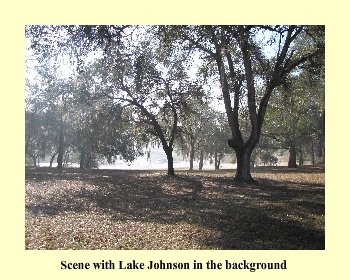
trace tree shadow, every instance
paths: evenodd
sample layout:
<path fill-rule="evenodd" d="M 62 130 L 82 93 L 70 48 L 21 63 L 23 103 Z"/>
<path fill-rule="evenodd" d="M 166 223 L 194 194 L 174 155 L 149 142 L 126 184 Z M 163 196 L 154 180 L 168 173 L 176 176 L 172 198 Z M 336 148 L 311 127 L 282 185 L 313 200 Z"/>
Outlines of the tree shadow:
<path fill-rule="evenodd" d="M 218 234 L 205 240 L 205 246 L 214 249 L 261 249 L 285 249 L 289 250 L 298 249 L 325 249 L 325 231 L 314 226 L 311 216 L 324 215 L 324 186 L 311 184 L 307 182 L 283 182 L 267 179 L 259 179 L 253 184 L 241 182 L 234 182 L 231 178 L 197 174 L 170 176 L 161 174 L 137 173 L 119 173 L 111 172 L 73 173 L 59 177 L 49 175 L 45 180 L 45 175 L 28 178 L 39 185 L 46 180 L 81 182 L 82 187 L 74 191 L 67 190 L 58 197 L 53 195 L 47 198 L 41 198 L 40 203 L 33 205 L 26 205 L 26 210 L 32 215 L 56 215 L 62 212 L 69 211 L 79 212 L 90 211 L 106 214 L 114 221 L 129 221 L 152 222 L 167 224 L 173 224 L 183 222 L 196 225 L 202 228 L 210 229 Z"/>
<path fill-rule="evenodd" d="M 254 167 L 251 172 L 258 173 L 276 173 L 274 174 L 283 173 L 303 173 L 301 174 L 310 173 L 316 173 L 320 174 L 321 173 L 325 173 L 325 165 L 301 165 L 303 166 L 299 166 L 296 168 L 289 168 L 286 166 L 262 166 Z"/>

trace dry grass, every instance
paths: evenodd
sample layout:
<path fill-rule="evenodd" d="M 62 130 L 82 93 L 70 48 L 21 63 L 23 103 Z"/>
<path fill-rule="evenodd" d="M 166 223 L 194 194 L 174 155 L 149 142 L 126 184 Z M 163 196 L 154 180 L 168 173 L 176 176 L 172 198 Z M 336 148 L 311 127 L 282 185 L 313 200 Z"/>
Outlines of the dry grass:
<path fill-rule="evenodd" d="M 233 182 L 233 171 L 203 172 L 178 172 L 176 177 L 170 177 L 161 171 L 110 171 L 103 170 L 81 171 L 77 169 L 70 169 L 58 175 L 56 169 L 26 169 L 26 190 L 25 243 L 26 249 L 152 249 L 320 249 L 325 249 L 325 179 L 323 166 L 307 166 L 296 169 L 281 167 L 260 168 L 253 170 L 254 183 Z"/>

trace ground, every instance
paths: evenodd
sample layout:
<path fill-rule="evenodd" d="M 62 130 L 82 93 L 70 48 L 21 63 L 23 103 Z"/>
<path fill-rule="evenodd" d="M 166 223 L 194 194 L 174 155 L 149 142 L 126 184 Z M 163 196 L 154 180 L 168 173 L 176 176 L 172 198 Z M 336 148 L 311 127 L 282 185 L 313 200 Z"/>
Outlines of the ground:
<path fill-rule="evenodd" d="M 233 182 L 234 170 L 191 172 L 179 171 L 175 177 L 167 176 L 165 171 L 135 171 L 101 170 L 81 171 L 77 169 L 67 169 L 59 174 L 56 168 L 27 168 L 25 188 L 25 249 L 204 249 L 221 249 L 225 250 L 246 249 L 320 250 L 325 249 L 325 181 L 324 166 L 304 166 L 296 169 L 289 169 L 285 167 L 263 167 L 252 169 L 253 183 Z"/>

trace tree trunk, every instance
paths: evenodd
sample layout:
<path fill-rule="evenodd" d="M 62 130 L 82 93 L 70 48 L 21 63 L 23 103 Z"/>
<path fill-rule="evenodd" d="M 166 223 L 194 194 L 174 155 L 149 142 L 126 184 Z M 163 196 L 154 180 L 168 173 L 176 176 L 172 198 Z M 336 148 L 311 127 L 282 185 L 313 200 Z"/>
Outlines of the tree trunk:
<path fill-rule="evenodd" d="M 217 163 L 216 170 L 219 170 L 220 169 L 220 165 L 221 159 L 219 156 Z"/>
<path fill-rule="evenodd" d="M 33 161 L 33 166 L 36 167 L 37 167 L 37 157 L 35 156 L 31 156 L 31 157 Z"/>
<path fill-rule="evenodd" d="M 70 155 L 68 151 L 65 151 L 65 154 L 63 158 L 63 167 L 68 167 L 70 159 Z"/>
<path fill-rule="evenodd" d="M 289 148 L 289 152 L 290 154 L 288 164 L 288 168 L 297 168 L 296 159 L 297 161 L 296 151 L 295 128 L 299 118 L 299 116 L 295 118 L 297 119 L 293 119 L 291 126 L 292 131 L 291 132 L 291 143 Z"/>
<path fill-rule="evenodd" d="M 225 67 L 221 56 L 222 48 L 218 44 L 216 52 L 216 60 L 220 77 L 221 87 L 227 116 L 232 135 L 232 139 L 228 139 L 228 143 L 235 151 L 237 159 L 237 169 L 234 180 L 239 181 L 254 181 L 250 173 L 250 161 L 252 152 L 259 141 L 262 126 L 268 102 L 273 89 L 269 84 L 264 95 L 260 102 L 258 113 L 256 104 L 254 78 L 250 50 L 249 41 L 246 33 L 240 41 L 244 64 L 247 90 L 247 101 L 252 131 L 249 139 L 245 143 L 240 130 L 239 121 L 239 113 L 241 90 L 243 84 L 243 80 L 239 79 L 239 75 L 235 71 L 233 61 L 227 51 L 226 54 L 228 60 L 231 79 L 235 81 L 233 85 L 234 97 L 232 107 L 230 88 L 226 74 Z"/>
<path fill-rule="evenodd" d="M 314 145 L 314 141 L 312 138 L 311 145 L 311 164 L 314 165 L 315 163 L 315 156 Z"/>
<path fill-rule="evenodd" d="M 322 139 L 321 138 L 322 153 L 321 162 L 324 163 L 325 163 L 325 109 L 323 109 L 322 118 L 322 127 L 321 131 Z"/>
<path fill-rule="evenodd" d="M 54 160 L 56 156 L 56 153 L 55 153 L 51 156 L 49 168 L 52 168 L 52 165 Z"/>
<path fill-rule="evenodd" d="M 290 147 L 289 150 L 290 155 L 289 158 L 288 164 L 288 168 L 297 168 L 296 159 L 296 149 L 294 141 L 293 142 Z"/>
<path fill-rule="evenodd" d="M 172 106 L 172 108 L 174 119 L 173 125 L 171 131 L 171 137 L 168 144 L 167 142 L 162 129 L 158 122 L 157 121 L 154 115 L 151 114 L 143 105 L 139 103 L 134 99 L 133 103 L 132 104 L 140 108 L 143 113 L 151 120 L 156 133 L 162 144 L 163 149 L 167 156 L 168 166 L 168 175 L 172 176 L 176 176 L 175 175 L 173 164 L 173 155 L 172 157 L 173 145 L 174 141 L 177 130 L 177 124 L 178 118 L 177 113 L 175 107 Z"/>
<path fill-rule="evenodd" d="M 63 128 L 61 125 L 59 132 L 59 144 L 58 151 L 57 164 L 57 168 L 62 169 L 63 167 L 64 148 L 64 137 Z"/>
<path fill-rule="evenodd" d="M 250 165 L 251 154 L 254 148 L 255 147 L 248 149 L 236 149 L 237 165 L 237 169 L 236 174 L 234 178 L 234 180 L 239 181 L 254 181 L 254 180 L 251 176 L 250 171 L 251 163 Z"/>
<path fill-rule="evenodd" d="M 85 163 L 85 149 L 81 149 L 80 160 L 80 169 L 84 169 L 85 165 L 84 167 Z"/>
<path fill-rule="evenodd" d="M 203 170 L 204 160 L 204 155 L 203 148 L 200 152 L 199 165 L 199 169 L 200 171 Z"/>
<path fill-rule="evenodd" d="M 194 140 L 192 135 L 191 134 L 190 143 L 190 169 L 188 170 L 193 170 L 194 160 L 194 155 L 195 151 L 194 146 Z"/>
<path fill-rule="evenodd" d="M 299 160 L 299 165 L 302 166 L 303 164 L 303 154 L 302 149 L 300 149 Z"/>
<path fill-rule="evenodd" d="M 214 160 L 215 170 L 219 170 L 220 166 L 221 157 L 219 157 L 217 151 L 215 151 L 214 156 Z"/>
<path fill-rule="evenodd" d="M 169 148 L 166 152 L 168 164 L 168 175 L 172 176 L 176 176 L 175 175 L 173 164 L 173 161 L 172 150 L 170 149 Z"/>
<path fill-rule="evenodd" d="M 87 159 L 83 161 L 85 161 L 85 165 L 83 165 L 83 169 L 85 166 L 85 169 L 90 169 L 92 166 L 92 159 L 91 155 L 86 156 L 88 157 L 84 156 L 84 157 Z"/>
<path fill-rule="evenodd" d="M 214 169 L 217 170 L 217 151 L 215 151 L 214 156 Z"/>

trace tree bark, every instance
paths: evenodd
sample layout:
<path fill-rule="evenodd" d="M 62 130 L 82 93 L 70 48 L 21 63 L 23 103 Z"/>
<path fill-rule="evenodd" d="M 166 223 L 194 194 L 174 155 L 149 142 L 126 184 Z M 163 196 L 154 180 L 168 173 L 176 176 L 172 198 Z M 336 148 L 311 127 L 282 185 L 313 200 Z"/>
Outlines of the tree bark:
<path fill-rule="evenodd" d="M 314 141 L 312 138 L 311 143 L 311 164 L 314 165 L 315 163 L 315 154 L 314 145 Z"/>
<path fill-rule="evenodd" d="M 215 151 L 214 156 L 214 167 L 216 171 L 217 169 L 217 151 Z"/>
<path fill-rule="evenodd" d="M 299 118 L 298 116 L 296 119 L 292 121 L 291 128 L 292 128 L 291 137 L 291 143 L 289 149 L 290 156 L 289 159 L 288 164 L 288 168 L 297 168 L 296 159 L 297 161 L 296 151 L 295 128 Z"/>
<path fill-rule="evenodd" d="M 296 159 L 296 147 L 294 141 L 293 141 L 289 149 L 289 153 L 290 153 L 288 164 L 288 168 L 297 168 Z"/>
<path fill-rule="evenodd" d="M 321 162 L 324 163 L 325 163 L 325 109 L 323 109 L 322 118 L 322 127 L 321 131 L 322 139 L 321 138 L 322 153 Z"/>
<path fill-rule="evenodd" d="M 304 162 L 303 158 L 303 154 L 302 149 L 300 149 L 299 160 L 299 165 L 302 166 Z"/>
<path fill-rule="evenodd" d="M 245 148 L 237 149 L 235 150 L 237 159 L 237 169 L 236 174 L 234 178 L 234 180 L 239 181 L 254 181 L 254 180 L 251 175 L 250 171 L 251 163 L 250 165 L 251 154 L 254 148 L 255 147 L 251 147 L 248 149 L 243 149 Z"/>
<path fill-rule="evenodd" d="M 80 169 L 84 169 L 85 168 L 84 164 L 85 166 L 85 149 L 81 149 L 80 160 Z"/>
<path fill-rule="evenodd" d="M 169 148 L 165 150 L 166 156 L 167 156 L 168 166 L 168 175 L 173 176 L 175 176 L 174 168 L 173 166 L 173 162 L 172 149 L 169 149 Z"/>
<path fill-rule="evenodd" d="M 200 171 L 203 170 L 204 162 L 204 153 L 202 148 L 200 152 L 199 165 L 199 169 Z"/>
<path fill-rule="evenodd" d="M 63 167 L 64 148 L 64 134 L 62 124 L 59 130 L 59 143 L 58 152 L 57 163 L 57 167 L 58 169 L 62 169 Z"/>
<path fill-rule="evenodd" d="M 219 170 L 220 169 L 220 165 L 221 159 L 219 156 L 217 159 L 217 163 L 215 169 L 215 170 Z"/>
<path fill-rule="evenodd" d="M 36 167 L 37 167 L 37 157 L 35 156 L 31 156 L 31 157 L 33 161 L 33 166 Z"/>
<path fill-rule="evenodd" d="M 194 144 L 195 140 L 194 142 L 194 138 L 191 134 L 190 139 L 190 166 L 189 170 L 193 170 L 194 162 L 194 155 L 195 151 Z"/>
<path fill-rule="evenodd" d="M 219 157 L 217 151 L 215 151 L 214 156 L 214 160 L 215 170 L 219 170 L 220 166 L 221 158 L 220 155 Z"/>
<path fill-rule="evenodd" d="M 51 156 L 50 163 L 49 167 L 52 168 L 52 165 L 54 160 L 56 156 L 56 153 L 55 153 Z"/>

